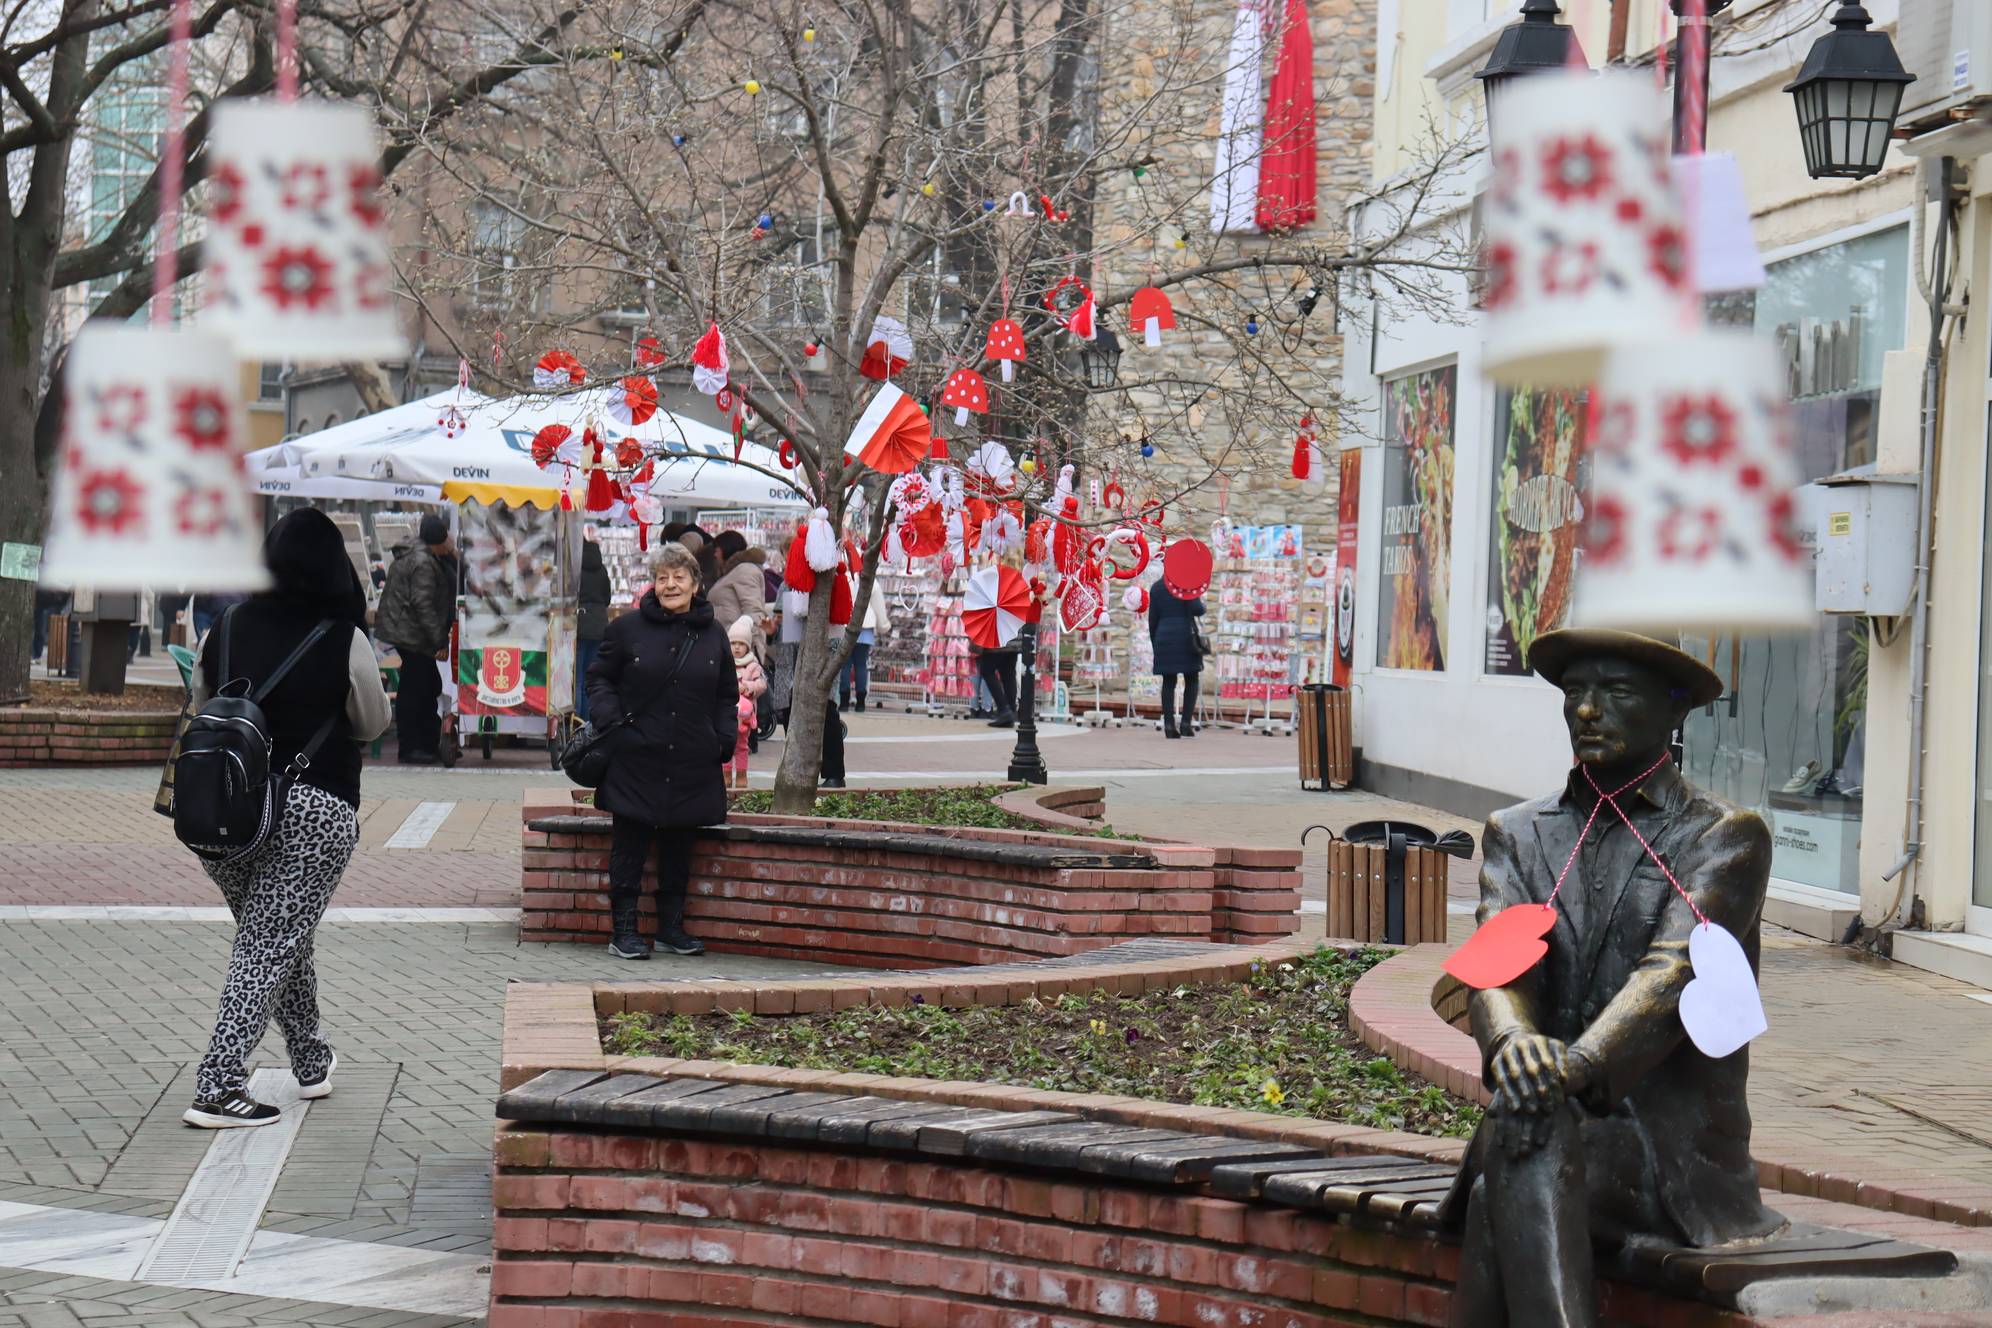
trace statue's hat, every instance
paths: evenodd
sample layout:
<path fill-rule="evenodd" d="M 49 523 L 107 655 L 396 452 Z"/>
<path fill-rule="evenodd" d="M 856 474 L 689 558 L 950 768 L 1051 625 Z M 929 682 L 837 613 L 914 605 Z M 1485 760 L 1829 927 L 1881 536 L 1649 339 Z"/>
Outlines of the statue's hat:
<path fill-rule="evenodd" d="M 1560 685 L 1565 670 L 1578 659 L 1608 655 L 1631 660 L 1664 675 L 1686 693 L 1693 706 L 1708 705 L 1721 697 L 1725 688 L 1719 675 L 1710 667 L 1675 646 L 1644 635 L 1610 629 L 1567 629 L 1546 633 L 1535 640 L 1528 651 L 1528 667 L 1552 684 Z"/>

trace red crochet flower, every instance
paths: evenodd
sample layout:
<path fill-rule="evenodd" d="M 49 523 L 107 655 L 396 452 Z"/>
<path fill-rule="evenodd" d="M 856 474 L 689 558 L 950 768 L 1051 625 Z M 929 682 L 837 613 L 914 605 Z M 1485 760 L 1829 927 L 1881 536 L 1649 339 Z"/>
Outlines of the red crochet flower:
<path fill-rule="evenodd" d="M 115 384 L 96 393 L 97 427 L 102 432 L 116 434 L 129 434 L 135 432 L 143 421 L 147 412 L 146 394 L 143 387 L 133 384 Z"/>
<path fill-rule="evenodd" d="M 1783 493 L 1772 499 L 1765 507 L 1770 540 L 1779 553 L 1789 561 L 1795 562 L 1804 556 L 1805 550 L 1797 535 L 1794 524 L 1795 501 L 1791 493 Z"/>
<path fill-rule="evenodd" d="M 1718 464 L 1727 459 L 1737 446 L 1735 414 L 1722 398 L 1713 394 L 1701 397 L 1683 395 L 1669 398 L 1662 407 L 1662 447 L 1682 465 Z"/>
<path fill-rule="evenodd" d="M 288 209 L 295 208 L 313 212 L 320 210 L 330 200 L 332 189 L 326 166 L 319 162 L 302 161 L 291 164 L 283 173 L 280 198 L 283 206 Z"/>
<path fill-rule="evenodd" d="M 174 511 L 177 529 L 180 533 L 201 537 L 214 536 L 231 524 L 229 513 L 230 496 L 226 490 L 216 487 L 195 487 L 184 490 L 175 502 Z"/>
<path fill-rule="evenodd" d="M 314 249 L 307 247 L 281 247 L 274 250 L 264 262 L 264 292 L 278 308 L 287 310 L 296 306 L 314 311 L 335 298 L 331 279 L 332 265 Z"/>
<path fill-rule="evenodd" d="M 230 418 L 227 398 L 215 388 L 197 385 L 179 389 L 174 396 L 174 432 L 191 450 L 226 450 L 231 444 Z"/>
<path fill-rule="evenodd" d="M 1514 246 L 1505 240 L 1488 245 L 1485 256 L 1485 272 L 1482 302 L 1484 308 L 1490 311 L 1498 310 L 1510 303 L 1516 293 L 1517 275 L 1517 254 Z"/>
<path fill-rule="evenodd" d="M 210 172 L 209 216 L 214 223 L 225 225 L 232 224 L 242 211 L 245 182 L 240 172 L 233 163 L 223 162 Z"/>
<path fill-rule="evenodd" d="M 1599 250 L 1596 242 L 1587 241 L 1574 246 L 1564 246 L 1550 251 L 1543 259 L 1542 279 L 1547 293 L 1582 295 L 1599 276 L 1601 268 Z"/>
<path fill-rule="evenodd" d="M 1586 556 L 1593 564 L 1601 567 L 1615 565 L 1626 552 L 1628 514 L 1623 503 L 1612 495 L 1601 495 L 1593 504 L 1585 526 Z"/>
<path fill-rule="evenodd" d="M 1555 139 L 1545 150 L 1545 188 L 1557 202 L 1566 204 L 1597 199 L 1612 183 L 1611 150 L 1594 135 L 1587 132 L 1580 136 Z"/>
<path fill-rule="evenodd" d="M 1648 258 L 1650 270 L 1663 281 L 1670 290 L 1678 292 L 1686 288 L 1688 280 L 1686 240 L 1679 228 L 1669 223 L 1654 228 L 1648 235 Z"/>
<path fill-rule="evenodd" d="M 77 514 L 86 532 L 115 534 L 136 533 L 143 526 L 142 489 L 125 471 L 93 471 L 82 479 Z"/>
<path fill-rule="evenodd" d="M 379 227 L 383 217 L 378 195 L 382 180 L 379 170 L 374 164 L 362 163 L 349 166 L 347 173 L 350 211 L 368 229 Z"/>
<path fill-rule="evenodd" d="M 1662 519 L 1658 532 L 1659 552 L 1664 559 L 1700 562 L 1716 549 L 1721 541 L 1723 518 L 1719 508 L 1712 506 L 1676 506 Z"/>

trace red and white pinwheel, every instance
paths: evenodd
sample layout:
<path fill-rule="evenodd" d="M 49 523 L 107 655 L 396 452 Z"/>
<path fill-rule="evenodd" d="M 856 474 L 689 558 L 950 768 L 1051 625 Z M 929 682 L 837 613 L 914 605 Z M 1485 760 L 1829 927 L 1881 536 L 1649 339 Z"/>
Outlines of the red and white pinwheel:
<path fill-rule="evenodd" d="M 653 417 L 658 409 L 658 389 L 656 383 L 647 376 L 632 375 L 621 379 L 608 404 L 608 414 L 620 423 L 631 426 L 641 425 Z"/>
<path fill-rule="evenodd" d="M 1034 604 L 1029 585 L 1017 570 L 1008 567 L 994 566 L 977 571 L 969 580 L 965 588 L 962 617 L 963 630 L 972 642 L 985 648 L 1001 648 L 1014 640 L 1025 623 L 1030 620 Z"/>
<path fill-rule="evenodd" d="M 577 386 L 585 382 L 587 375 L 586 369 L 572 353 L 562 350 L 546 352 L 537 362 L 533 372 L 535 386 L 542 389 Z"/>
<path fill-rule="evenodd" d="M 948 379 L 941 398 L 941 405 L 955 407 L 955 422 L 957 426 L 967 426 L 969 413 L 987 413 L 989 406 L 986 384 L 981 375 L 973 370 L 964 368 L 955 371 Z"/>
<path fill-rule="evenodd" d="M 883 381 L 904 370 L 913 358 L 913 344 L 906 326 L 897 319 L 881 315 L 875 320 L 859 370 L 864 376 Z"/>

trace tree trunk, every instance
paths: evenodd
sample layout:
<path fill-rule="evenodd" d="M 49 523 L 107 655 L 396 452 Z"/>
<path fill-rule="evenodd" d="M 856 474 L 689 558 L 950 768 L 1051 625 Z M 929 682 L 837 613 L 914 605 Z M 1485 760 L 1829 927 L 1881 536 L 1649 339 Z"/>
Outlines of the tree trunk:
<path fill-rule="evenodd" d="M 0 472 L 9 478 L 0 489 L 0 542 L 34 545 L 42 540 L 45 479 L 36 457 L 36 366 L 22 361 L 10 350 L 0 357 L 0 399 L 8 408 L 0 412 Z M 18 704 L 28 699 L 36 587 L 30 580 L 0 579 L 0 704 Z"/>

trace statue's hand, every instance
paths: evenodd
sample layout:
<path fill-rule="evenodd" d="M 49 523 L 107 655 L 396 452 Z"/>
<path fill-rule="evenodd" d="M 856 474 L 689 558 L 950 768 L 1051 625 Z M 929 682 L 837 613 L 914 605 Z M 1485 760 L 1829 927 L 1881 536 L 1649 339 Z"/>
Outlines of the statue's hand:
<path fill-rule="evenodd" d="M 1494 1111 L 1515 1114 L 1547 1115 L 1562 1105 L 1567 1091 L 1568 1055 L 1566 1044 L 1560 1040 L 1536 1034 L 1524 1034 L 1510 1039 L 1495 1056 L 1491 1066 Z"/>

